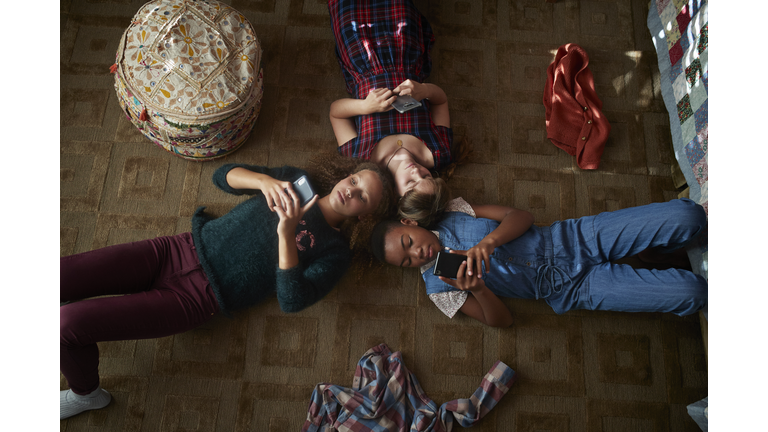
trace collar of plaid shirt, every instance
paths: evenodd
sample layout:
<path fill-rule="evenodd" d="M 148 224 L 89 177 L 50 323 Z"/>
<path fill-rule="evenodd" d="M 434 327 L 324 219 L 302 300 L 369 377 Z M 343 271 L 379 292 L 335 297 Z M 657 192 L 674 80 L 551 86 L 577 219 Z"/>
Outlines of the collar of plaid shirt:
<path fill-rule="evenodd" d="M 515 380 L 515 372 L 501 361 L 497 361 L 483 379 L 479 388 L 467 399 L 458 399 L 442 404 L 439 408 L 423 391 L 416 378 L 405 366 L 400 352 L 391 353 L 387 345 L 382 344 L 367 351 L 358 363 L 352 389 L 325 383 L 318 384 L 312 393 L 307 419 L 302 427 L 301 432 L 319 432 L 323 426 L 330 426 L 330 430 L 344 429 L 362 432 L 385 431 L 414 431 L 451 432 L 454 419 L 463 427 L 471 427 L 491 410 L 507 392 Z"/>

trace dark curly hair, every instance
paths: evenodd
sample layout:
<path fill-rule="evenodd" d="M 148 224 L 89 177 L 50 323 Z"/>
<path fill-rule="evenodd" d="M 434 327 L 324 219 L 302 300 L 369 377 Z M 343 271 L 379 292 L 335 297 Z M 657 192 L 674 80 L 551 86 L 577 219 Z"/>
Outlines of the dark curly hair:
<path fill-rule="evenodd" d="M 394 181 L 390 172 L 377 164 L 364 160 L 343 156 L 335 152 L 322 152 L 311 157 L 308 163 L 304 168 L 308 173 L 321 198 L 330 194 L 337 183 L 352 174 L 365 170 L 369 170 L 375 173 L 382 182 L 382 197 L 373 214 L 360 220 L 356 218 L 348 218 L 340 227 L 341 232 L 349 242 L 351 249 L 367 248 L 370 235 L 374 225 L 382 219 L 392 216 L 395 210 L 395 202 Z"/>
<path fill-rule="evenodd" d="M 375 225 L 370 236 L 370 251 L 377 260 L 382 263 L 386 263 L 385 255 L 386 237 L 389 232 L 402 225 L 399 220 L 393 219 L 385 219 Z"/>

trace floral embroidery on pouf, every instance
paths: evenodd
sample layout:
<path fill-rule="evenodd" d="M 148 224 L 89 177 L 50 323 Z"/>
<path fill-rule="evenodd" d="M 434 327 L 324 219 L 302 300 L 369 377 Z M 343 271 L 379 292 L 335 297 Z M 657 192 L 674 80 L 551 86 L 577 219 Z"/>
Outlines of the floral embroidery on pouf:
<path fill-rule="evenodd" d="M 260 112 L 263 91 L 262 62 L 262 49 L 253 28 L 244 16 L 229 6 L 218 1 L 152 0 L 140 9 L 121 39 L 111 72 L 115 74 L 115 85 L 120 106 L 134 125 L 154 143 L 185 159 L 202 160 L 221 157 L 239 148 L 249 135 Z"/>

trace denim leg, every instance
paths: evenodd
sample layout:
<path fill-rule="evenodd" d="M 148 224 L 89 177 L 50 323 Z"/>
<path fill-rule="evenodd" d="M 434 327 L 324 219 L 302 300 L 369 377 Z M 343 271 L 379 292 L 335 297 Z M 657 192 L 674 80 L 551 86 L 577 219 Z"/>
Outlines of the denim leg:
<path fill-rule="evenodd" d="M 708 223 L 703 208 L 691 200 L 683 198 L 664 203 L 657 203 L 602 213 L 593 217 L 594 240 L 585 243 L 590 250 L 590 255 L 602 261 L 610 261 L 634 255 L 648 248 L 656 247 L 663 251 L 670 252 L 683 246 L 698 235 Z"/>
<path fill-rule="evenodd" d="M 586 302 L 574 307 L 595 310 L 606 310 L 628 312 L 669 312 L 682 316 L 694 313 L 701 309 L 708 303 L 708 284 L 704 278 L 689 271 L 677 269 L 661 270 L 636 269 L 629 265 L 605 263 L 596 266 L 590 270 L 582 282 L 581 291 L 587 293 Z"/>

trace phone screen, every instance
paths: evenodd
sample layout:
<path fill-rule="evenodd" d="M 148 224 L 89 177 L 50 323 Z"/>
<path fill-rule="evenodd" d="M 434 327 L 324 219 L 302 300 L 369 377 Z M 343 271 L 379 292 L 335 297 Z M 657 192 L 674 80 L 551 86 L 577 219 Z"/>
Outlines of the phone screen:
<path fill-rule="evenodd" d="M 442 276 L 447 278 L 456 279 L 459 267 L 462 262 L 466 260 L 466 256 L 461 254 L 453 254 L 446 252 L 438 252 L 438 253 L 435 265 L 433 269 L 433 275 Z"/>

